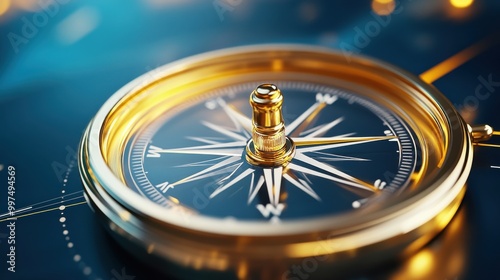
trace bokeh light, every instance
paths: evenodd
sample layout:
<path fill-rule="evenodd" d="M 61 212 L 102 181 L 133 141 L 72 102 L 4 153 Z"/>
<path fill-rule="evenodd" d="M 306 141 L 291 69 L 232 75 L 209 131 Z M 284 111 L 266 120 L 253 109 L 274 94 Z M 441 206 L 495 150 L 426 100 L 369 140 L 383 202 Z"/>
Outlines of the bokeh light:
<path fill-rule="evenodd" d="M 376 14 L 381 15 L 388 15 L 392 13 L 394 11 L 395 7 L 395 1 L 393 0 L 373 0 L 371 5 L 372 9 Z"/>
<path fill-rule="evenodd" d="M 49 2 L 53 2 L 51 1 L 50 1 L 39 3 L 39 1 L 37 0 L 16 0 L 16 1 L 12 3 L 20 9 L 34 12 L 40 10 L 42 6 Z"/>
<path fill-rule="evenodd" d="M 466 8 L 472 5 L 474 1 L 475 0 L 450 0 L 451 5 L 456 8 Z"/>
<path fill-rule="evenodd" d="M 6 13 L 9 9 L 11 4 L 11 1 L 9 0 L 3 0 L 1 1 L 0 2 L 0 16 L 1 16 Z"/>
<path fill-rule="evenodd" d="M 434 255 L 428 249 L 424 249 L 412 257 L 409 261 L 409 274 L 413 278 L 426 278 L 432 270 L 433 265 L 434 261 Z"/>

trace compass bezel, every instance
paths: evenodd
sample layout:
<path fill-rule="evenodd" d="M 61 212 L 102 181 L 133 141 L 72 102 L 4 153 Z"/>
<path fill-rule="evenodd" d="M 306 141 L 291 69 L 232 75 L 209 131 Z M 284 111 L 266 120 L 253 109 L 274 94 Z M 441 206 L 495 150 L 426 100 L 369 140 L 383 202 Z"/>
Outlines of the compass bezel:
<path fill-rule="evenodd" d="M 214 239 L 217 244 L 224 240 L 228 251 L 241 235 L 249 238 L 249 244 L 269 245 L 269 240 L 279 240 L 275 249 L 288 257 L 297 258 L 320 254 L 333 254 L 391 241 L 400 244 L 402 236 L 407 236 L 402 243 L 410 243 L 425 236 L 427 240 L 447 225 L 460 205 L 465 189 L 465 183 L 472 164 L 472 143 L 465 123 L 449 101 L 435 88 L 403 70 L 380 61 L 360 56 L 350 57 L 348 62 L 341 53 L 322 48 L 302 45 L 261 45 L 220 50 L 192 57 L 168 64 L 141 76 L 120 89 L 104 104 L 90 123 L 81 143 L 79 168 L 90 204 L 107 218 L 110 225 L 122 229 L 122 235 L 126 235 L 146 244 L 161 244 L 164 234 L 177 237 L 185 235 L 184 241 L 201 236 Z M 142 124 L 162 113 L 158 111 L 147 119 L 144 114 L 160 99 L 169 96 L 172 107 L 211 87 L 215 88 L 222 78 L 229 83 L 235 82 L 254 68 L 268 69 L 268 75 L 281 75 L 283 71 L 297 74 L 314 70 L 313 76 L 299 75 L 309 81 L 329 76 L 346 88 L 366 88 L 381 92 L 381 88 L 388 89 L 386 96 L 369 96 L 382 105 L 397 111 L 397 115 L 405 120 L 417 134 L 424 147 L 421 151 L 424 161 L 421 174 L 415 174 L 414 183 L 419 185 L 419 191 L 390 201 L 385 208 L 320 218 L 274 224 L 261 222 L 226 220 L 196 215 L 173 204 L 170 210 L 155 204 L 128 188 L 120 174 L 120 152 L 133 131 L 132 124 Z M 335 240 L 338 245 L 318 251 L 318 234 L 327 235 L 329 240 Z M 176 87 L 169 88 L 170 93 L 163 93 L 152 96 L 150 92 L 161 92 L 167 80 Z M 179 97 L 173 93 L 181 90 L 189 93 Z M 196 82 L 185 82 L 192 77 Z M 418 114 L 422 119 L 411 119 Z M 185 91 L 189 85 L 192 89 Z"/>

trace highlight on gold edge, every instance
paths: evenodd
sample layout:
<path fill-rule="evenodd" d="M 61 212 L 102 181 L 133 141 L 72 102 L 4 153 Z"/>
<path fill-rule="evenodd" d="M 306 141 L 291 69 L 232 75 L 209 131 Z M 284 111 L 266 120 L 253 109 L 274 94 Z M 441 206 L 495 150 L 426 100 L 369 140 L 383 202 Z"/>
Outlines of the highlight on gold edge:
<path fill-rule="evenodd" d="M 154 80 L 147 73 L 119 90 L 103 105 L 87 128 L 80 146 L 79 168 L 89 203 L 111 234 L 132 254 L 169 274 L 181 277 L 224 277 L 228 279 L 292 279 L 306 273 L 309 279 L 326 278 L 348 274 L 352 268 L 366 267 L 416 251 L 444 228 L 455 215 L 465 193 L 465 184 L 472 164 L 473 144 L 480 145 L 496 134 L 490 126 L 468 126 L 449 101 L 435 88 L 409 73 L 380 61 L 360 56 L 345 60 L 341 54 L 327 49 L 301 45 L 263 45 L 236 48 L 207 53 L 178 61 L 155 70 Z M 314 262 L 314 269 L 302 269 L 304 264 Z"/>

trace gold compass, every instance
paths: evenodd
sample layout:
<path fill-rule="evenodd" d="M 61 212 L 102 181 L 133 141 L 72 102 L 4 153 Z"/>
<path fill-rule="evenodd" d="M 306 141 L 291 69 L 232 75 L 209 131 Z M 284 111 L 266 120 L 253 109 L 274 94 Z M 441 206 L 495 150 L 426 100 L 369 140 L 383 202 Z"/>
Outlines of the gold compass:
<path fill-rule="evenodd" d="M 134 255 L 169 274 L 184 278 L 245 279 L 332 279 L 360 266 L 371 266 L 389 259 L 410 254 L 424 245 L 450 222 L 461 203 L 472 162 L 473 143 L 487 140 L 496 133 L 490 126 L 468 126 L 450 103 L 438 90 L 405 71 L 379 61 L 359 56 L 346 61 L 342 55 L 327 49 L 298 45 L 265 45 L 228 49 L 195 56 L 162 67 L 138 78 L 121 89 L 104 104 L 86 130 L 81 143 L 79 168 L 89 203 L 115 238 Z"/>

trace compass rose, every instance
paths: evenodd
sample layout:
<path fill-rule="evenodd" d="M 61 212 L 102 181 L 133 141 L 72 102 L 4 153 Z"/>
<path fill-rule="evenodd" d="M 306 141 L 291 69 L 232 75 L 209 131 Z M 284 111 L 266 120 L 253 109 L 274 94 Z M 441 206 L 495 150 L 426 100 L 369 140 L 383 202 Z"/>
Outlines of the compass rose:
<path fill-rule="evenodd" d="M 228 139 L 228 143 L 201 137 L 189 137 L 203 145 L 171 149 L 163 149 L 156 146 L 150 146 L 147 157 L 158 157 L 161 153 L 207 155 L 214 158 L 185 165 L 182 167 L 195 166 L 207 166 L 206 168 L 173 183 L 166 182 L 156 186 L 164 193 L 182 184 L 225 174 L 218 182 L 218 187 L 209 195 L 210 200 L 240 183 L 250 177 L 247 204 L 251 204 L 263 188 L 267 196 L 264 203 L 259 203 L 256 207 L 263 216 L 277 222 L 285 207 L 284 199 L 281 195 L 283 182 L 287 182 L 318 202 L 323 201 L 308 181 L 308 176 L 314 176 L 328 180 L 349 191 L 356 193 L 364 198 L 381 190 L 387 184 L 378 180 L 372 184 L 355 177 L 336 168 L 327 162 L 344 161 L 369 161 L 369 159 L 336 154 L 331 152 L 336 148 L 378 141 L 398 141 L 395 135 L 385 135 L 365 137 L 355 137 L 355 132 L 329 137 L 322 137 L 343 121 L 343 116 L 329 122 L 310 127 L 321 111 L 337 101 L 336 95 L 317 93 L 316 102 L 285 127 L 282 115 L 283 94 L 275 85 L 264 84 L 257 87 L 249 97 L 253 113 L 252 119 L 246 116 L 220 98 L 216 101 L 231 121 L 232 127 L 223 126 L 207 121 L 201 121 L 202 125 Z"/>

